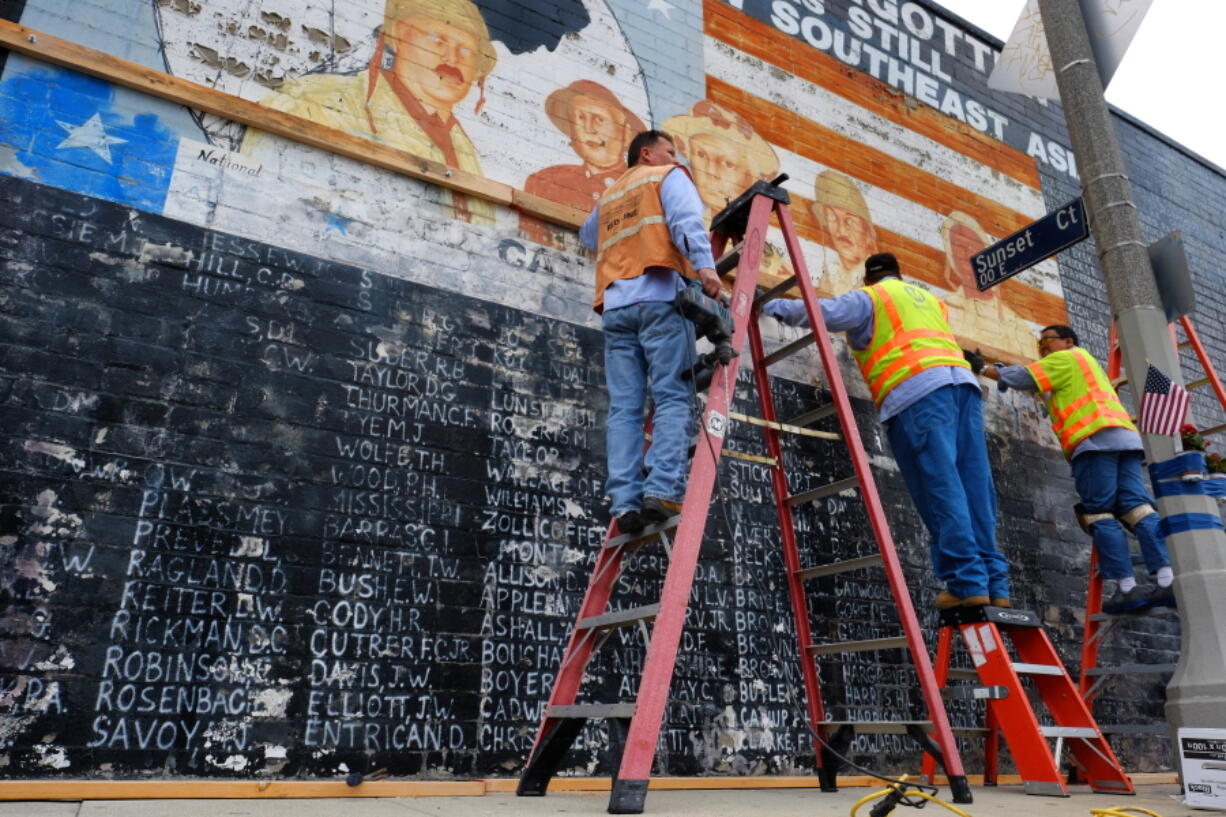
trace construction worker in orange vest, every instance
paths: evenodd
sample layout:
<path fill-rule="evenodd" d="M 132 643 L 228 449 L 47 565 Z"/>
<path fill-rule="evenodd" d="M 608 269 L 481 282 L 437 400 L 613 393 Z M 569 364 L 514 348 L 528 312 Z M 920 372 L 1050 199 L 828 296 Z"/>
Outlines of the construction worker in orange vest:
<path fill-rule="evenodd" d="M 934 572 L 947 585 L 934 601 L 939 610 L 962 606 L 1011 606 L 1007 562 L 996 546 L 996 495 L 985 442 L 980 387 L 948 325 L 946 306 L 922 288 L 902 281 L 895 256 L 881 252 L 865 260 L 864 286 L 835 298 L 818 300 L 827 329 L 847 332 L 849 345 L 870 390 L 904 481 L 932 538 L 931 549 Z M 761 311 L 792 325 L 808 324 L 803 302 L 779 298 L 764 305 Z"/>
<path fill-rule="evenodd" d="M 1155 606 L 1174 606 L 1173 573 L 1153 501 L 1145 485 L 1142 468 L 1144 454 L 1141 438 L 1100 364 L 1087 351 L 1077 345 L 1077 335 L 1069 325 L 1046 326 L 1039 335 L 1040 360 L 1025 367 L 997 365 L 983 369 L 983 374 L 1007 388 L 1044 393 L 1050 421 L 1065 455 L 1069 459 L 1080 503 L 1078 515 L 1083 528 L 1092 536 L 1103 578 L 1117 580 L 1117 590 L 1101 609 L 1108 613 L 1123 613 Z M 1150 593 L 1143 592 L 1136 583 L 1122 524 L 1136 534 L 1146 566 L 1155 574 L 1157 588 Z"/>
<path fill-rule="evenodd" d="M 582 242 L 597 253 L 594 310 L 602 315 L 605 344 L 605 367 L 610 403 L 607 425 L 607 491 L 620 532 L 634 533 L 679 513 L 685 490 L 688 447 L 693 425 L 692 385 L 681 377 L 695 362 L 694 328 L 674 304 L 678 292 L 686 286 L 686 279 L 697 279 L 708 296 L 718 296 L 720 286 L 703 217 L 703 205 L 688 170 L 678 163 L 672 139 L 661 131 L 651 130 L 636 134 L 628 148 L 627 171 L 607 189 L 579 231 Z M 652 443 L 644 458 L 645 398 L 649 387 L 654 406 Z"/>

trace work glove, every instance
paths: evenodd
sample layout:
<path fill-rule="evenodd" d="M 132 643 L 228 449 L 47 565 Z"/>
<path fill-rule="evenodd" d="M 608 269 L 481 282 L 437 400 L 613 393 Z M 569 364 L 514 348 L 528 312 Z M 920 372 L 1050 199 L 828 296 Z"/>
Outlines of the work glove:
<path fill-rule="evenodd" d="M 962 349 L 964 359 L 970 366 L 973 373 L 977 375 L 981 372 L 986 364 L 985 358 L 978 348 L 973 351 Z"/>
<path fill-rule="evenodd" d="M 1003 378 L 997 380 L 997 386 L 998 392 L 1002 394 L 1008 391 L 1009 387 L 1006 383 Z M 995 363 L 990 365 L 992 365 L 998 369 L 1003 365 L 999 363 Z"/>

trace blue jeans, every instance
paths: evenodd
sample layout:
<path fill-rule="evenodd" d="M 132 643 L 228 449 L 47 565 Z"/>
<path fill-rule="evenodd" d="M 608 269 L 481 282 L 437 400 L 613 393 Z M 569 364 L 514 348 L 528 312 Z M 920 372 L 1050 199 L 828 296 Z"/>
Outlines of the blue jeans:
<path fill-rule="evenodd" d="M 1154 504 L 1145 484 L 1142 469 L 1143 453 L 1139 451 L 1089 451 L 1073 457 L 1071 466 L 1077 492 L 1087 512 L 1098 513 L 1123 514 L 1143 504 Z M 1113 518 L 1095 522 L 1091 527 L 1093 542 L 1098 554 L 1100 572 L 1105 579 L 1117 579 L 1132 576 L 1133 572 L 1126 535 L 1120 522 Z M 1170 564 L 1165 542 L 1159 531 L 1159 515 L 1153 512 L 1135 524 L 1134 532 L 1140 544 L 1142 555 L 1150 573 Z"/>
<path fill-rule="evenodd" d="M 886 430 L 891 449 L 914 502 L 930 534 L 933 569 L 951 594 L 961 598 L 982 595 L 998 598 L 1009 598 L 1008 562 L 996 547 L 996 521 L 997 499 L 986 447 L 980 391 L 969 383 L 939 387 L 886 422 Z"/>
<path fill-rule="evenodd" d="M 640 508 L 645 496 L 680 502 L 685 494 L 688 446 L 693 428 L 692 384 L 681 377 L 695 362 L 692 326 L 670 302 L 643 302 L 603 312 L 606 379 L 610 402 L 607 424 L 607 487 L 613 515 Z M 649 382 L 654 407 L 652 441 L 645 460 L 647 475 L 643 476 L 645 401 Z"/>

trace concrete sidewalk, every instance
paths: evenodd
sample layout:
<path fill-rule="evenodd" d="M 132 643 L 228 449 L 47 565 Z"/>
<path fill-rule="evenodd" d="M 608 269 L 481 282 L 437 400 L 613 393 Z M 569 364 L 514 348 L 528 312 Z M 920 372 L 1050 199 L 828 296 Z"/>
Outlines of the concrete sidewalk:
<path fill-rule="evenodd" d="M 544 817 L 548 815 L 605 815 L 608 792 L 557 792 L 542 798 L 521 798 L 502 793 L 473 797 L 223 800 L 147 800 L 62 802 L 0 802 L 0 817 Z M 812 789 L 694 790 L 650 791 L 644 814 L 650 817 L 740 817 L 751 813 L 776 817 L 812 817 L 816 815 L 847 815 L 855 801 L 876 789 L 850 787 L 831 794 Z M 1169 785 L 1140 785 L 1136 797 L 1094 794 L 1076 786 L 1071 798 L 1027 797 L 1019 786 L 974 787 L 975 803 L 962 809 L 975 817 L 1087 817 L 1093 808 L 1142 807 L 1166 817 L 1203 817 L 1224 812 L 1192 810 L 1178 802 L 1179 786 Z M 953 814 L 930 802 L 923 813 L 931 817 Z M 906 817 L 922 813 L 899 807 L 894 817 Z M 869 805 L 860 808 L 859 817 L 867 817 Z"/>

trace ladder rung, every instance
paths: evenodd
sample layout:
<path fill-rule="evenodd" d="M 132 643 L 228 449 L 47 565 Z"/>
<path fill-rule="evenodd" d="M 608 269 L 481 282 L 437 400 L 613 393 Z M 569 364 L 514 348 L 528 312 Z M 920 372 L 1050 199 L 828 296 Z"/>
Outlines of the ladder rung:
<path fill-rule="evenodd" d="M 1121 375 L 1111 380 L 1110 382 L 1113 388 L 1118 391 L 1119 388 L 1126 385 L 1129 385 L 1129 379 L 1127 375 Z"/>
<path fill-rule="evenodd" d="M 1207 375 L 1206 377 L 1200 378 L 1189 383 L 1186 388 L 1189 390 L 1200 388 L 1211 383 L 1213 379 Z"/>
<path fill-rule="evenodd" d="M 837 410 L 837 405 L 832 402 L 806 412 L 795 417 L 788 421 L 788 424 L 796 426 L 805 426 L 835 414 Z"/>
<path fill-rule="evenodd" d="M 754 304 L 757 305 L 776 298 L 786 292 L 795 287 L 796 283 L 795 274 L 786 278 L 776 285 L 755 298 Z"/>
<path fill-rule="evenodd" d="M 648 526 L 639 533 L 635 534 L 622 534 L 606 541 L 605 547 L 615 547 L 639 542 L 654 538 L 661 532 L 675 527 L 680 524 L 681 516 L 677 515 L 659 525 Z"/>
<path fill-rule="evenodd" d="M 718 275 L 723 276 L 728 272 L 736 268 L 739 263 L 742 249 L 744 245 L 744 240 L 736 244 L 725 254 L 716 261 L 715 268 Z"/>
<path fill-rule="evenodd" d="M 789 506 L 803 503 L 819 499 L 850 489 L 859 487 L 858 479 L 854 476 L 791 496 L 786 501 Z"/>
<path fill-rule="evenodd" d="M 1018 662 L 1013 662 L 1012 667 L 1018 674 L 1064 676 L 1064 671 L 1062 667 L 1057 665 L 1049 665 Z"/>
<path fill-rule="evenodd" d="M 577 627 L 581 629 L 608 629 L 635 624 L 640 621 L 653 620 L 658 613 L 661 605 L 657 603 L 628 609 L 609 612 L 601 615 L 583 618 L 578 621 Z"/>
<path fill-rule="evenodd" d="M 1044 737 L 1071 738 L 1095 738 L 1099 737 L 1099 733 L 1097 729 L 1093 727 L 1079 727 L 1042 725 L 1039 730 Z"/>
<path fill-rule="evenodd" d="M 619 703 L 615 704 L 588 704 L 560 705 L 548 707 L 547 717 L 560 718 L 629 718 L 633 716 L 636 707 L 636 703 Z"/>
<path fill-rule="evenodd" d="M 1192 347 L 1193 345 L 1192 341 L 1188 340 L 1183 341 L 1177 344 L 1177 349 L 1183 349 Z"/>
<path fill-rule="evenodd" d="M 763 358 L 762 363 L 763 367 L 768 367 L 781 360 L 814 343 L 814 334 L 811 332 L 781 347 L 780 347 Z"/>
<path fill-rule="evenodd" d="M 1150 723 L 1146 724 L 1099 724 L 1100 731 L 1106 734 L 1131 735 L 1168 735 L 1169 727 L 1164 723 Z"/>
<path fill-rule="evenodd" d="M 1109 667 L 1095 667 L 1084 670 L 1087 676 L 1100 676 L 1122 674 L 1137 674 L 1152 673 L 1157 674 L 1174 672 L 1177 665 L 1172 663 L 1164 664 L 1126 664 Z"/>
<path fill-rule="evenodd" d="M 962 680 L 979 681 L 979 676 L 977 670 L 969 668 L 950 668 L 947 674 L 947 678 L 951 680 Z"/>
<path fill-rule="evenodd" d="M 1224 423 L 1199 432 L 1203 435 L 1201 436 L 1205 436 L 1222 432 L 1222 431 L 1226 431 L 1226 423 Z"/>
<path fill-rule="evenodd" d="M 905 636 L 896 637 L 837 642 L 827 644 L 811 645 L 807 648 L 809 652 L 816 655 L 845 653 L 903 648 L 907 648 L 907 640 Z"/>
<path fill-rule="evenodd" d="M 880 554 L 871 555 L 797 570 L 796 574 L 802 581 L 814 578 L 882 565 L 882 558 Z"/>
<path fill-rule="evenodd" d="M 1090 616 L 1090 621 L 1099 621 L 1128 620 L 1133 618 L 1133 611 L 1125 611 L 1127 612 L 1117 614 L 1103 613 L 1101 612 Z M 1178 617 L 1178 612 L 1173 608 L 1152 608 L 1146 612 L 1146 617 L 1151 619 L 1156 618 L 1168 619 Z"/>
<path fill-rule="evenodd" d="M 841 439 L 841 434 L 817 430 L 769 420 L 744 414 L 739 412 L 729 411 L 727 416 L 733 420 L 771 429 L 787 433 L 824 439 L 837 440 Z"/>

